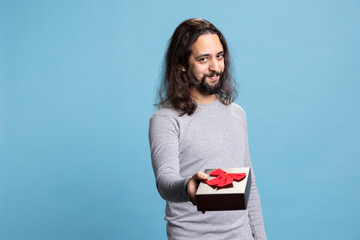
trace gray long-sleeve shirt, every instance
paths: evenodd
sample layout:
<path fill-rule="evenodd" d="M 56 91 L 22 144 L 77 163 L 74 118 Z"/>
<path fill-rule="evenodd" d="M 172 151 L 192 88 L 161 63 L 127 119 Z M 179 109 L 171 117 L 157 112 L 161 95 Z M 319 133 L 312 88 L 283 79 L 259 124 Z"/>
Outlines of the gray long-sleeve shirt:
<path fill-rule="evenodd" d="M 243 167 L 251 167 L 251 162 L 249 152 L 246 119 L 245 113 L 241 107 L 235 103 L 226 106 L 217 100 L 209 104 L 199 104 L 194 114 L 190 116 L 186 115 L 179 117 L 180 111 L 173 108 L 160 108 L 155 112 L 150 120 L 149 136 L 152 162 L 159 194 L 167 201 L 166 207 L 167 233 L 169 239 L 179 240 L 186 239 L 240 239 L 248 240 L 253 239 L 259 240 L 266 239 L 263 221 L 260 199 L 257 190 L 253 168 L 251 168 L 252 183 L 247 210 L 223 211 L 209 211 L 204 214 L 198 211 L 189 200 L 186 191 L 186 180 L 197 172 L 207 169 Z"/>

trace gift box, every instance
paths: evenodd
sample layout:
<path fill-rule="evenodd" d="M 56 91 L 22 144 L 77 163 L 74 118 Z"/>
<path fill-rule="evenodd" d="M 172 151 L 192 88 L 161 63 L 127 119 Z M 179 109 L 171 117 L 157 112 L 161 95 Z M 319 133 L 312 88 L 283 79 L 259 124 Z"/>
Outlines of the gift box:
<path fill-rule="evenodd" d="M 245 167 L 243 168 L 239 168 L 213 169 L 206 169 L 205 172 L 209 177 L 207 181 L 209 183 L 204 182 L 200 182 L 196 193 L 197 211 L 211 211 L 234 210 L 246 210 L 250 192 L 251 182 L 251 178 L 250 174 L 251 172 L 249 167 Z M 210 176 L 210 173 L 214 172 L 215 169 L 218 174 L 217 176 Z M 242 178 L 240 181 L 234 180 L 230 184 L 226 184 L 232 180 L 229 178 L 237 179 Z M 245 177 L 238 173 L 246 173 Z M 212 186 L 208 184 L 214 184 L 214 182 L 219 184 Z M 233 173 L 237 173 L 237 175 L 230 175 Z M 209 180 L 216 179 L 217 180 L 209 181 Z"/>

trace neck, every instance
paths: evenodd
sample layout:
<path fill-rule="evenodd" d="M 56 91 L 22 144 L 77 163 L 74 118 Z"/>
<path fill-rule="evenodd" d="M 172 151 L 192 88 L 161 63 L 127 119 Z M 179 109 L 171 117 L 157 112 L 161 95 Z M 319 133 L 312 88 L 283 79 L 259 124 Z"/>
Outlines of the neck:
<path fill-rule="evenodd" d="M 203 104 L 208 104 L 214 102 L 217 98 L 216 94 L 211 95 L 207 95 L 200 92 L 199 92 L 195 87 L 191 89 L 191 95 L 193 100 L 198 103 Z"/>

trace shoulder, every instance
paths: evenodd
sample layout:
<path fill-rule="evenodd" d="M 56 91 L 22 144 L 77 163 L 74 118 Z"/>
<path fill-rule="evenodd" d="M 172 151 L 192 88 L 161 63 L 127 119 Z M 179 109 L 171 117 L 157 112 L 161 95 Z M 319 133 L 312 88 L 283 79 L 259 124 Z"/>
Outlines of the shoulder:
<path fill-rule="evenodd" d="M 181 113 L 180 111 L 172 107 L 167 107 L 161 106 L 163 107 L 158 108 L 153 114 L 151 118 L 151 119 L 158 118 L 162 118 L 177 119 L 181 117 L 179 116 Z"/>
<path fill-rule="evenodd" d="M 171 129 L 175 131 L 179 131 L 179 122 L 181 117 L 179 116 L 181 113 L 180 111 L 172 107 L 160 107 L 155 111 L 150 119 L 150 124 L 149 122 L 150 129 L 157 129 L 155 130 L 164 129 Z"/>
<path fill-rule="evenodd" d="M 247 125 L 246 114 L 244 110 L 241 106 L 234 102 L 227 106 L 230 112 L 233 117 L 239 120 L 245 129 L 247 128 Z"/>
<path fill-rule="evenodd" d="M 246 114 L 244 110 L 241 106 L 234 102 L 232 102 L 232 103 L 228 105 L 228 107 L 234 116 L 239 117 L 243 119 L 246 119 Z"/>

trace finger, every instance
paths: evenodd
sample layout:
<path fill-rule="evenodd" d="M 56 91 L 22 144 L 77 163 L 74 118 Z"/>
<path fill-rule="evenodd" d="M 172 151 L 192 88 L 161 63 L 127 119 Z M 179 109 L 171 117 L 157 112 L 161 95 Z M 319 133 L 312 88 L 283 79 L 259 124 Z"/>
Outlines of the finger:
<path fill-rule="evenodd" d="M 188 181 L 188 189 L 187 189 L 190 201 L 194 204 L 192 205 L 197 205 L 196 201 L 196 197 L 195 195 L 198 187 L 199 181 L 200 181 L 204 180 L 208 178 L 208 175 L 202 172 L 197 172 L 199 173 L 194 174 L 192 178 Z"/>
<path fill-rule="evenodd" d="M 189 199 L 194 206 L 196 206 L 197 205 L 196 198 L 195 196 L 190 195 Z"/>
<path fill-rule="evenodd" d="M 203 172 L 200 171 L 198 172 L 193 176 L 194 180 L 198 181 L 205 180 L 208 178 L 208 175 Z"/>

